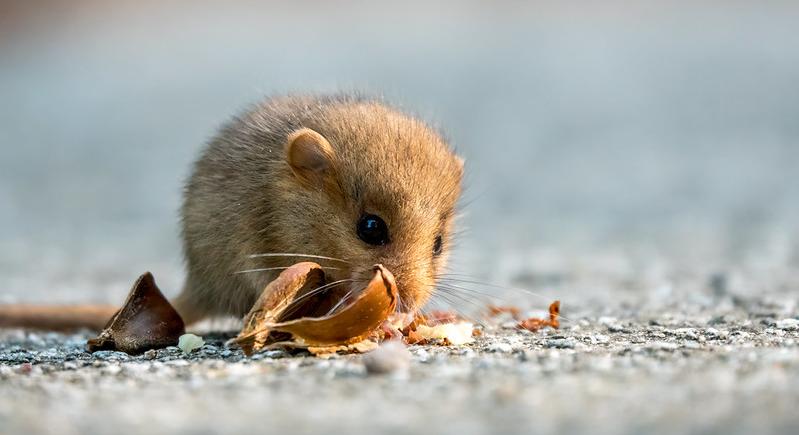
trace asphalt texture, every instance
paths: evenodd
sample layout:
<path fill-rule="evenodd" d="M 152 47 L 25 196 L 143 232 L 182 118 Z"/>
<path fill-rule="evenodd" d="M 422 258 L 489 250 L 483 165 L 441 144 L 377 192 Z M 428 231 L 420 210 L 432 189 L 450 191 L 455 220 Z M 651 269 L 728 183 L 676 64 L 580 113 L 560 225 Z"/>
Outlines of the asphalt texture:
<path fill-rule="evenodd" d="M 509 319 L 488 321 L 474 343 L 458 346 L 396 346 L 364 355 L 341 355 L 326 359 L 273 349 L 247 358 L 238 350 L 225 347 L 229 334 L 205 333 L 206 345 L 188 355 L 174 346 L 136 356 L 107 351 L 87 353 L 84 344 L 90 333 L 68 335 L 7 330 L 0 337 L 0 425 L 5 433 L 99 434 L 104 433 L 315 433 L 324 432 L 397 433 L 795 433 L 799 426 L 799 320 L 795 304 L 757 298 L 745 300 L 720 295 L 705 305 L 673 304 L 655 310 L 636 307 L 604 309 L 601 317 L 565 306 L 563 314 L 569 318 L 558 330 L 517 331 Z"/>
<path fill-rule="evenodd" d="M 182 184 L 202 146 L 228 117 L 265 95 L 357 89 L 379 95 L 440 127 L 466 162 L 465 194 L 451 269 L 430 307 L 460 310 L 478 320 L 489 303 L 514 305 L 539 316 L 554 299 L 562 300 L 562 328 L 529 333 L 489 323 L 475 343 L 454 347 L 420 346 L 326 359 L 270 351 L 249 358 L 223 345 L 237 325 L 219 321 L 195 330 L 208 344 L 188 356 L 172 348 L 137 356 L 83 350 L 89 331 L 70 335 L 14 330 L 0 330 L 0 434 L 427 433 L 590 433 L 799 434 L 799 128 L 798 2 L 586 2 L 576 7 L 570 2 L 294 2 L 102 2 L 77 0 L 36 6 L 33 2 L 0 2 L 0 303 L 121 303 L 137 275 L 151 270 L 165 295 L 175 297 L 183 282 L 179 218 Z"/>

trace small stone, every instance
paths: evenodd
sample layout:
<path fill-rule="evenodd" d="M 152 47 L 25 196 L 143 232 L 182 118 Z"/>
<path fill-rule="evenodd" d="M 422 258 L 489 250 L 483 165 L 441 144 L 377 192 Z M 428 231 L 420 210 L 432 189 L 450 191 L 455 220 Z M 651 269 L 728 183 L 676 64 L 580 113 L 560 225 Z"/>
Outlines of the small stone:
<path fill-rule="evenodd" d="M 410 368 L 411 354 L 402 342 L 395 340 L 385 342 L 376 350 L 364 355 L 363 360 L 367 373 L 372 374 L 405 373 Z"/>
<path fill-rule="evenodd" d="M 153 349 L 150 349 L 143 354 L 143 357 L 148 360 L 152 360 L 156 358 L 158 354 L 157 350 Z"/>
<path fill-rule="evenodd" d="M 799 330 L 799 320 L 792 318 L 787 318 L 774 322 L 774 326 L 779 329 L 790 331 Z"/>
<path fill-rule="evenodd" d="M 626 332 L 625 328 L 622 325 L 618 324 L 609 324 L 611 325 L 607 325 L 608 331 L 611 332 L 615 333 Z"/>
<path fill-rule="evenodd" d="M 466 347 L 453 347 L 449 349 L 449 354 L 452 355 L 458 355 L 463 357 L 470 358 L 475 356 L 475 353 L 473 349 Z"/>
<path fill-rule="evenodd" d="M 510 353 L 513 351 L 513 347 L 509 344 L 508 343 L 500 342 L 501 343 L 496 343 L 492 344 L 488 347 L 488 351 L 492 352 L 503 353 Z"/>
<path fill-rule="evenodd" d="M 560 339 L 551 339 L 546 341 L 546 347 L 551 348 L 568 349 L 572 349 L 576 346 L 574 340 L 569 339 L 565 338 Z"/>
<path fill-rule="evenodd" d="M 786 332 L 785 330 L 772 328 L 766 328 L 764 331 L 765 334 L 773 335 L 778 337 L 782 337 L 785 336 Z"/>
<path fill-rule="evenodd" d="M 745 331 L 740 330 L 736 330 L 731 333 L 731 336 L 733 336 L 739 340 L 747 340 L 750 335 L 750 333 Z"/>
<path fill-rule="evenodd" d="M 262 352 L 262 355 L 267 358 L 274 359 L 284 358 L 290 355 L 285 350 L 279 349 L 275 349 L 273 350 L 268 350 L 264 352 Z"/>
<path fill-rule="evenodd" d="M 95 359 L 103 361 L 122 361 L 130 359 L 130 357 L 127 353 L 119 351 L 112 351 L 106 350 L 104 351 L 97 351 L 92 354 Z"/>
<path fill-rule="evenodd" d="M 420 362 L 425 363 L 430 362 L 432 357 L 428 351 L 422 348 L 416 348 L 412 353 Z"/>
<path fill-rule="evenodd" d="M 590 336 L 590 340 L 592 344 L 604 344 L 609 343 L 610 339 L 607 335 L 599 334 L 595 334 Z"/>
<path fill-rule="evenodd" d="M 698 336 L 694 328 L 680 328 L 675 330 L 674 329 L 674 334 L 678 337 L 690 340 L 697 340 Z"/>

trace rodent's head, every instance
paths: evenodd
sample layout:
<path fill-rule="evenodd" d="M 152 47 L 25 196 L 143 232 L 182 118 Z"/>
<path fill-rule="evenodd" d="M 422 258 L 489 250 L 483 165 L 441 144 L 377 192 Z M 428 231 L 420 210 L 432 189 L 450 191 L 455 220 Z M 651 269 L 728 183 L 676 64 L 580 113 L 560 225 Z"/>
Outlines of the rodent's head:
<path fill-rule="evenodd" d="M 437 276 L 445 265 L 450 247 L 456 206 L 461 190 L 463 163 L 436 132 L 420 121 L 376 103 L 358 103 L 329 109 L 321 115 L 311 118 L 286 137 L 285 156 L 280 182 L 284 183 L 282 205 L 274 217 L 282 221 L 284 234 L 274 236 L 284 240 L 281 244 L 287 248 L 299 249 L 301 253 L 321 255 L 344 259 L 347 263 L 326 263 L 339 268 L 327 271 L 331 281 L 343 279 L 369 280 L 374 264 L 381 263 L 395 275 L 400 293 L 400 310 L 411 311 L 420 308 L 432 294 Z"/>

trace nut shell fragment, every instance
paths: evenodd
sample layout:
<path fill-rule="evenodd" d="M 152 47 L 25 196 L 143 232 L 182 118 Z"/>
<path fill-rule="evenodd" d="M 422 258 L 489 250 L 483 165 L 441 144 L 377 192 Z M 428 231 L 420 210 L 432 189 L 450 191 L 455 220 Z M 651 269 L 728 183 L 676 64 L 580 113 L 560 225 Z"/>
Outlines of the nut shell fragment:
<path fill-rule="evenodd" d="M 323 286 L 325 282 L 324 272 L 320 265 L 312 262 L 302 262 L 293 265 L 285 270 L 274 280 L 268 284 L 257 301 L 244 319 L 244 326 L 235 340 L 247 355 L 262 348 L 268 344 L 281 341 L 289 338 L 287 334 L 277 335 L 272 330 L 264 328 L 263 325 L 279 322 L 303 316 L 315 310 L 319 297 L 309 296 L 309 293 Z"/>
<path fill-rule="evenodd" d="M 381 265 L 375 265 L 375 275 L 355 301 L 338 312 L 322 317 L 307 317 L 269 325 L 271 329 L 288 332 L 310 344 L 318 345 L 337 344 L 346 344 L 360 341 L 381 325 L 396 308 L 398 294 L 393 275 Z"/>
<path fill-rule="evenodd" d="M 323 315 L 332 307 L 335 301 L 331 300 L 337 292 L 331 288 L 325 289 L 325 274 L 320 265 L 312 262 L 302 262 L 293 265 L 282 272 L 276 279 L 269 283 L 244 319 L 244 325 L 235 341 L 244 351 L 248 355 L 263 348 L 267 345 L 286 341 L 291 338 L 291 334 L 267 329 L 263 325 L 281 322 L 306 316 Z"/>
<path fill-rule="evenodd" d="M 533 332 L 535 332 L 544 327 L 549 326 L 556 330 L 559 326 L 560 301 L 556 300 L 549 305 L 549 319 L 533 318 L 528 318 L 520 321 L 517 325 L 518 328 L 527 330 Z"/>
<path fill-rule="evenodd" d="M 245 320 L 245 326 L 235 341 L 242 347 L 246 354 L 259 350 L 269 343 L 269 336 L 276 331 L 288 333 L 308 347 L 322 347 L 358 343 L 365 339 L 381 325 L 396 308 L 398 299 L 398 292 L 394 278 L 390 271 L 381 265 L 374 266 L 374 275 L 365 288 L 347 305 L 328 314 L 338 301 L 329 295 L 321 300 L 309 305 L 307 300 L 314 298 L 302 297 L 324 280 L 318 280 L 316 269 L 321 273 L 321 268 L 313 263 L 299 263 L 286 270 L 274 281 L 267 286 L 258 302 Z M 302 317 L 294 317 L 297 311 L 306 312 Z M 324 307 L 324 311 L 320 312 L 319 307 Z"/>
<path fill-rule="evenodd" d="M 87 341 L 87 347 L 90 352 L 102 350 L 114 350 L 121 351 L 131 354 L 138 354 L 150 349 L 161 348 L 177 344 L 179 337 L 185 333 L 184 321 L 164 296 L 156 285 L 152 274 L 147 272 L 138 278 L 131 290 L 122 308 L 112 317 L 98 337 Z"/>

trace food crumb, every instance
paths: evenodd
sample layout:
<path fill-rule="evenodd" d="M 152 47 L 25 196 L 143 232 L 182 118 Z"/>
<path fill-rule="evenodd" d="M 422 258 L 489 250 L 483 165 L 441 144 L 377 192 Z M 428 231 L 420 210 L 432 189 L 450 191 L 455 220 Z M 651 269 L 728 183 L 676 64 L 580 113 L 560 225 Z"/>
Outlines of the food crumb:
<path fill-rule="evenodd" d="M 188 333 L 189 334 L 184 334 L 179 337 L 178 346 L 183 352 L 183 353 L 188 355 L 193 351 L 200 348 L 205 344 L 204 340 L 200 337 L 194 334 Z"/>
<path fill-rule="evenodd" d="M 458 323 L 446 323 L 433 326 L 429 326 L 422 324 L 417 326 L 415 333 L 413 338 L 422 341 L 434 339 L 440 339 L 445 340 L 451 345 L 460 345 L 474 342 L 473 333 L 474 328 L 472 323 L 468 322 L 460 322 Z"/>

